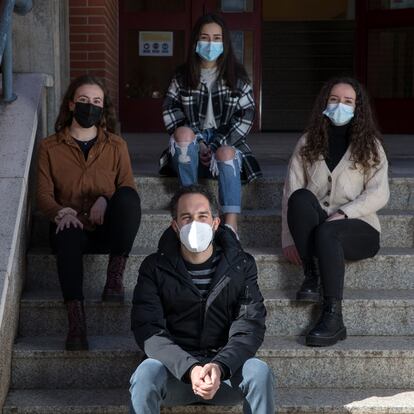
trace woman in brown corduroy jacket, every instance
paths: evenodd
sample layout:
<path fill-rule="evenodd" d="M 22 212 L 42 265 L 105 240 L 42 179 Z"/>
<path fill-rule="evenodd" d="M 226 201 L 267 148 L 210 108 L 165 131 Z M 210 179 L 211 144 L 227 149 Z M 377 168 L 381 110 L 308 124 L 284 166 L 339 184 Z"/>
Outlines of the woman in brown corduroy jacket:
<path fill-rule="evenodd" d="M 64 299 L 68 310 L 69 330 L 66 342 L 66 350 L 88 349 L 82 287 L 83 277 L 82 257 L 84 253 L 110 253 L 107 271 L 107 277 L 101 300 L 122 302 L 124 297 L 123 278 L 127 258 L 139 227 L 140 219 L 140 200 L 137 193 L 126 143 L 122 138 L 114 134 L 115 122 L 114 109 L 105 87 L 99 79 L 89 76 L 83 76 L 73 80 L 65 94 L 55 126 L 56 134 L 42 140 L 39 148 L 37 198 L 38 207 L 50 220 L 50 235 L 52 248 L 57 257 L 57 269 Z"/>

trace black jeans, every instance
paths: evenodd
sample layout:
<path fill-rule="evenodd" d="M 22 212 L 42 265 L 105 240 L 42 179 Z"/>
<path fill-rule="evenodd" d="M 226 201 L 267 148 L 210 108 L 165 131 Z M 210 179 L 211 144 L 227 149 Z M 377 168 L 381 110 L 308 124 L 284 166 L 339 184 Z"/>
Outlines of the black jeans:
<path fill-rule="evenodd" d="M 379 249 L 380 233 L 369 224 L 359 219 L 346 219 L 331 221 L 326 221 L 328 215 L 321 207 L 317 199 L 313 193 L 305 189 L 299 189 L 292 194 L 288 201 L 288 210 L 287 215 L 288 225 L 299 254 L 303 262 L 311 260 L 314 255 L 318 258 L 324 296 L 338 299 L 342 299 L 343 293 L 345 266 L 344 260 L 359 260 L 375 256 Z"/>
<path fill-rule="evenodd" d="M 109 201 L 105 214 L 104 223 L 93 231 L 82 230 L 78 228 L 71 227 L 63 230 L 56 234 L 56 224 L 51 224 L 50 229 L 50 236 L 52 248 L 57 257 L 57 269 L 64 300 L 83 300 L 83 262 L 82 257 L 84 253 L 109 253 L 113 255 L 119 255 L 128 256 L 139 228 L 141 216 L 140 198 L 135 190 L 129 187 L 119 187 Z"/>

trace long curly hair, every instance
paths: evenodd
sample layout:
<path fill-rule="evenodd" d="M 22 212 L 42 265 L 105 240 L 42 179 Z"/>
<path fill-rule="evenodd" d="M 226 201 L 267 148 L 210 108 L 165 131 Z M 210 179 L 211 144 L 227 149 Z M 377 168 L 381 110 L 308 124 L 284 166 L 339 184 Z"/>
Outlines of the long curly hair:
<path fill-rule="evenodd" d="M 72 124 L 73 113 L 69 108 L 69 104 L 74 98 L 77 89 L 84 85 L 96 85 L 100 87 L 104 94 L 104 98 L 103 115 L 99 124 L 104 130 L 114 133 L 116 128 L 116 116 L 114 107 L 108 91 L 101 79 L 91 75 L 83 75 L 78 77 L 71 82 L 66 91 L 62 101 L 57 119 L 55 123 L 55 128 L 56 134 Z"/>
<path fill-rule="evenodd" d="M 348 84 L 354 89 L 356 96 L 354 116 L 350 122 L 349 138 L 351 154 L 354 164 L 354 168 L 360 167 L 365 171 L 377 166 L 380 162 L 380 156 L 378 146 L 378 142 L 383 144 L 382 136 L 378 129 L 372 112 L 367 93 L 358 81 L 349 77 L 337 77 L 329 80 L 324 84 L 315 102 L 306 131 L 307 135 L 306 143 L 301 151 L 301 155 L 304 161 L 310 164 L 317 161 L 322 155 L 325 159 L 328 155 L 328 129 L 330 122 L 328 118 L 322 114 L 327 105 L 330 94 L 333 87 L 338 84 Z"/>
<path fill-rule="evenodd" d="M 244 66 L 238 62 L 234 52 L 230 36 L 230 33 L 224 20 L 218 14 L 205 14 L 198 19 L 193 28 L 191 34 L 186 64 L 177 69 L 177 73 L 183 75 L 185 86 L 189 88 L 196 89 L 200 81 L 200 69 L 201 59 L 196 52 L 197 43 L 203 26 L 210 23 L 216 23 L 222 28 L 223 53 L 218 57 L 217 62 L 218 79 L 224 79 L 229 87 L 235 91 L 237 87 L 237 81 L 241 80 L 249 84 L 250 81 Z"/>

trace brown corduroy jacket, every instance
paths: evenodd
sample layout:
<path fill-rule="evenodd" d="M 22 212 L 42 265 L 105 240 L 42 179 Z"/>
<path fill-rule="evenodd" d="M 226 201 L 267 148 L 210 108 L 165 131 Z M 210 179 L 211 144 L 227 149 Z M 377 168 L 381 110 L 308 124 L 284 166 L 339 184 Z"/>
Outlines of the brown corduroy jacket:
<path fill-rule="evenodd" d="M 37 205 L 41 212 L 53 222 L 59 210 L 65 207 L 70 207 L 77 211 L 81 221 L 87 224 L 90 209 L 100 195 L 110 199 L 116 189 L 122 186 L 127 186 L 136 189 L 126 142 L 120 137 L 99 128 L 96 142 L 91 148 L 86 161 L 83 153 L 67 129 L 44 139 L 40 143 L 38 155 Z"/>

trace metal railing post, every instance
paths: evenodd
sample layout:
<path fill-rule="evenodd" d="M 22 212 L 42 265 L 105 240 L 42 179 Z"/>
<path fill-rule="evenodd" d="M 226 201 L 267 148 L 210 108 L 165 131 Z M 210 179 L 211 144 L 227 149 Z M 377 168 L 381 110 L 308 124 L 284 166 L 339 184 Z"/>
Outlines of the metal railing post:
<path fill-rule="evenodd" d="M 1 1 L 0 4 L 0 63 L 1 65 L 3 53 L 6 46 L 7 41 L 9 33 L 9 27 L 11 26 L 12 16 L 15 0 L 2 0 L 3 6 L 1 9 Z"/>

